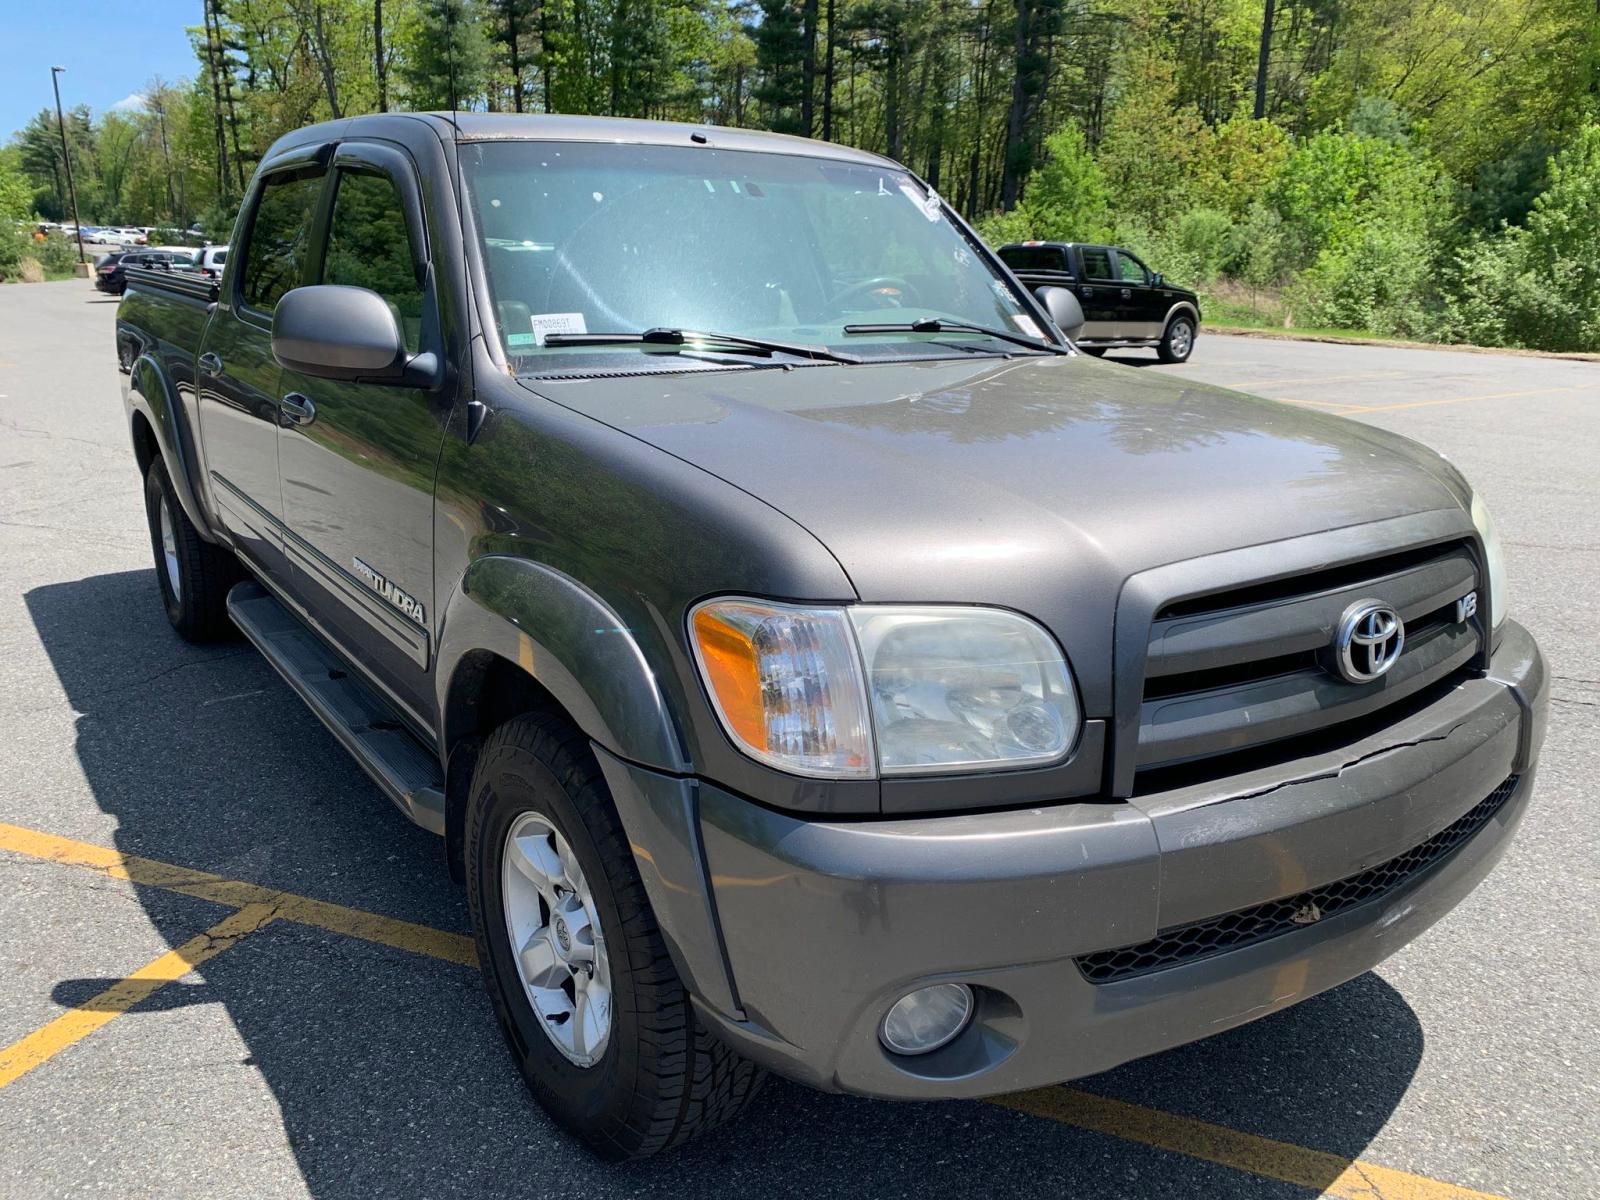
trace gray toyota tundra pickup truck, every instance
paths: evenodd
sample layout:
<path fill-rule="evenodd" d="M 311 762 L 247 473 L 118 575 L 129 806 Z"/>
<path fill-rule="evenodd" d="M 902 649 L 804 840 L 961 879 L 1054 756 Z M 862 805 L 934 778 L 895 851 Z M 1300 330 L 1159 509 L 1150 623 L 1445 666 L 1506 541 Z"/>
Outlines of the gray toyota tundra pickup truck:
<path fill-rule="evenodd" d="M 249 185 L 221 281 L 131 270 L 116 329 L 134 454 L 142 472 L 160 596 L 174 629 L 191 640 L 242 630 L 407 817 L 441 836 L 449 871 L 466 885 L 483 975 L 511 1050 L 537 1099 L 601 1154 L 631 1157 L 671 1146 L 739 1111 L 768 1070 L 822 1089 L 898 1098 L 975 1097 L 1075 1078 L 1266 1015 L 1369 970 L 1462 901 L 1501 856 L 1529 801 L 1548 705 L 1544 665 L 1531 636 L 1509 618 L 1501 553 L 1485 507 L 1453 466 L 1417 444 L 1366 425 L 1079 355 L 1070 339 L 1083 314 L 1066 291 L 1030 293 L 921 179 L 882 157 L 816 142 L 710 127 L 562 117 L 390 114 L 323 123 L 279 140 Z"/>

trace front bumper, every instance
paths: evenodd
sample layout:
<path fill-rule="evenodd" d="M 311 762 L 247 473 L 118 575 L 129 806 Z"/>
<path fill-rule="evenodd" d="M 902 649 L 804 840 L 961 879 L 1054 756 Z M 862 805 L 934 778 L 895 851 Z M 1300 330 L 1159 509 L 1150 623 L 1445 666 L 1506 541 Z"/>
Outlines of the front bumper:
<path fill-rule="evenodd" d="M 638 861 L 672 952 L 705 1017 L 739 1050 L 779 1073 L 820 1088 L 899 1098 L 988 1095 L 1080 1077 L 1256 1019 L 1363 973 L 1425 930 L 1466 896 L 1497 862 L 1528 804 L 1548 706 L 1544 664 L 1529 634 L 1508 623 L 1487 676 L 1467 681 L 1377 733 L 1326 753 L 1255 772 L 1115 803 L 1082 803 L 976 815 L 852 823 L 805 822 L 750 803 L 709 784 L 669 780 L 602 756 L 634 845 L 661 849 Z M 1471 836 L 1372 899 L 1260 941 L 1114 982 L 1090 983 L 1074 958 L 1145 942 L 1162 932 L 1347 879 L 1404 854 L 1451 826 L 1513 776 L 1511 794 Z M 888 1005 L 914 987 L 941 980 L 966 982 L 980 998 L 973 1024 L 948 1047 L 918 1059 L 891 1055 L 878 1042 L 877 1027 Z"/>

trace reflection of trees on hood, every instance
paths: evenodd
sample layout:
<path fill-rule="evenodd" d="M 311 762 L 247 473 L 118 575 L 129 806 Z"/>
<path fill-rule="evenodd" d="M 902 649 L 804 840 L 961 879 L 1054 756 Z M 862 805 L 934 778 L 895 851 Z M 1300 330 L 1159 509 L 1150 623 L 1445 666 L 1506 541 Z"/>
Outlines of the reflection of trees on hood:
<path fill-rule="evenodd" d="M 1107 440 L 1127 454 L 1142 455 L 1178 452 L 1221 443 L 1229 438 L 1260 435 L 1319 443 L 1325 439 L 1328 419 L 1273 402 L 1199 384 L 1181 383 L 1167 376 L 1143 376 L 1093 363 L 1037 364 L 1030 361 L 995 367 L 974 378 L 934 391 L 857 404 L 832 404 L 808 411 L 810 416 L 855 427 L 934 436 L 960 444 L 1003 442 L 1010 438 L 1031 437 L 1073 425 L 1092 424 L 1102 427 Z"/>

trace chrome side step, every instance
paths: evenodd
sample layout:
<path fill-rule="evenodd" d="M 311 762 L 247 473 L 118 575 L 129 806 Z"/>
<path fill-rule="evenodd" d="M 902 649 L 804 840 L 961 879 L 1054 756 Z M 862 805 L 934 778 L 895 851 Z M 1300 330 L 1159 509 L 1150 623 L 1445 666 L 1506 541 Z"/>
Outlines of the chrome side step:
<path fill-rule="evenodd" d="M 435 755 L 410 734 L 393 710 L 355 675 L 345 662 L 258 583 L 246 580 L 231 588 L 226 602 L 231 619 L 402 811 L 415 823 L 441 836 L 445 830 L 444 779 Z"/>

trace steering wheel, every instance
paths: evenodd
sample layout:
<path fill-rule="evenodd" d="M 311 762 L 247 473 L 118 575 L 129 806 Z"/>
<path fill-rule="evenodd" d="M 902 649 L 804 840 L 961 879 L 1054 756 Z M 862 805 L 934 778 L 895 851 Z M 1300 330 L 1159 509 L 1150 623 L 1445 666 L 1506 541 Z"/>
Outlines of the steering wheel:
<path fill-rule="evenodd" d="M 920 307 L 920 297 L 913 285 L 903 277 L 888 275 L 881 275 L 847 285 L 834 294 L 830 299 L 831 304 L 839 305 L 859 297 L 875 296 L 884 302 L 878 307 L 902 307 L 908 304 Z"/>

